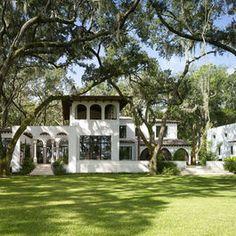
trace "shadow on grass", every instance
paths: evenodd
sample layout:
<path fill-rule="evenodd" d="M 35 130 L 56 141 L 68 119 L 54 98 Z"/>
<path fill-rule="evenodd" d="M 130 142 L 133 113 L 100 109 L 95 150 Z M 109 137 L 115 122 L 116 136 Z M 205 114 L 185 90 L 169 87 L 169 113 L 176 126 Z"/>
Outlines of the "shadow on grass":
<path fill-rule="evenodd" d="M 229 191 L 233 192 L 232 197 L 235 197 L 236 191 L 236 176 L 224 177 L 164 177 L 158 176 L 154 177 L 135 174 L 99 174 L 93 175 L 89 175 L 70 175 L 58 177 L 15 177 L 8 179 L 0 179 L 0 235 L 12 235 L 16 234 L 21 235 L 135 235 L 143 232 L 152 225 L 152 221 L 153 217 L 157 218 L 159 213 L 167 208 L 171 198 L 208 197 L 224 197 Z"/>

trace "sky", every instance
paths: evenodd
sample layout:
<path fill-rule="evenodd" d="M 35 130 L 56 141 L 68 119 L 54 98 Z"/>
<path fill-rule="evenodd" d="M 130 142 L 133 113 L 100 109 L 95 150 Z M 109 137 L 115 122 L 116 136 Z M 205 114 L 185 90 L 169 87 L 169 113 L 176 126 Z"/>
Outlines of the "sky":
<path fill-rule="evenodd" d="M 234 70 L 236 70 L 236 58 L 233 54 L 229 53 L 225 53 L 222 55 L 218 55 L 211 54 L 204 57 L 193 63 L 192 66 L 199 67 L 202 65 L 207 64 L 221 65 L 227 67 L 228 69 L 228 73 L 233 73 Z M 160 66 L 162 70 L 170 69 L 174 75 L 182 72 L 184 68 L 185 64 L 185 58 L 181 58 L 176 56 L 174 56 L 169 60 L 164 59 L 157 56 L 157 52 L 153 51 L 152 49 L 148 50 L 148 54 L 152 57 L 158 58 L 157 59 Z M 77 85 L 77 86 L 81 86 L 81 78 L 83 74 L 84 70 L 84 69 L 78 66 L 74 65 L 73 68 L 74 73 L 73 74 L 70 70 L 68 73 L 68 77 L 69 76 L 74 80 Z M 196 55 L 200 55 L 197 51 Z"/>

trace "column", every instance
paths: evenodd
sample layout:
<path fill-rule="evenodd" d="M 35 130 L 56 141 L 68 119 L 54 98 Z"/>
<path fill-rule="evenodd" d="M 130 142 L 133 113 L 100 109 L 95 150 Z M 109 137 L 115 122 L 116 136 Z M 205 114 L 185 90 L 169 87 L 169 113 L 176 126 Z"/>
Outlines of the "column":
<path fill-rule="evenodd" d="M 33 161 L 36 165 L 37 163 L 37 140 L 34 140 L 33 143 Z"/>
<path fill-rule="evenodd" d="M 59 142 L 56 142 L 56 160 L 58 160 L 59 156 Z"/>
<path fill-rule="evenodd" d="M 51 147 L 51 163 L 55 162 L 54 161 L 54 140 L 51 140 L 51 144 L 52 142 Z"/>
<path fill-rule="evenodd" d="M 46 147 L 47 149 L 46 143 L 43 143 L 43 163 L 46 164 L 47 160 L 47 152 Z"/>

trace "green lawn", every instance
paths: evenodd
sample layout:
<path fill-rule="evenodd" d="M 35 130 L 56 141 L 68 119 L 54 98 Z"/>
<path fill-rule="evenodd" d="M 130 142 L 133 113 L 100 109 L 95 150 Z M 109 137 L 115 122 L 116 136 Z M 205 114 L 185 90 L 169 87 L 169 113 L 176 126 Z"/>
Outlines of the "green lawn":
<path fill-rule="evenodd" d="M 71 175 L 59 177 L 13 177 L 9 179 L 0 179 L 0 235 L 75 235 L 84 236 L 108 235 L 115 236 L 158 235 L 175 236 L 184 235 L 193 236 L 210 235 L 215 236 L 236 235 L 236 176 L 218 177 L 168 177 L 158 176 L 154 177 L 138 174 L 96 174 L 92 175 Z"/>

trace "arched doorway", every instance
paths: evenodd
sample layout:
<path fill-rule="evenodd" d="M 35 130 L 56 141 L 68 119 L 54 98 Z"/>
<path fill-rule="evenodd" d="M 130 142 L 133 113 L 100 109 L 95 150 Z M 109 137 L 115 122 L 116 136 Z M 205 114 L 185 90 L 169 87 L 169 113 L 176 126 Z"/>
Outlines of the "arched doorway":
<path fill-rule="evenodd" d="M 139 158 L 139 160 L 150 160 L 150 156 L 148 148 L 144 149 L 141 153 L 141 154 Z"/>
<path fill-rule="evenodd" d="M 54 158 L 55 147 L 55 143 L 54 140 L 50 139 L 48 141 L 47 139 L 46 148 L 46 163 L 50 163 L 53 162 Z"/>
<path fill-rule="evenodd" d="M 172 156 L 170 152 L 167 148 L 162 148 L 160 151 L 159 155 L 158 153 L 158 158 L 159 160 L 170 161 L 172 160 Z"/>
<path fill-rule="evenodd" d="M 174 162 L 175 161 L 184 161 L 188 162 L 189 158 L 188 152 L 183 148 L 178 149 L 174 154 L 173 157 Z"/>
<path fill-rule="evenodd" d="M 43 162 L 44 151 L 43 148 L 43 144 L 42 140 L 37 140 L 37 149 L 36 147 L 37 153 L 37 163 L 42 164 Z"/>
<path fill-rule="evenodd" d="M 59 143 L 59 158 L 63 159 L 64 163 L 68 164 L 68 154 L 69 156 L 68 149 L 68 140 L 66 139 L 61 139 Z"/>

